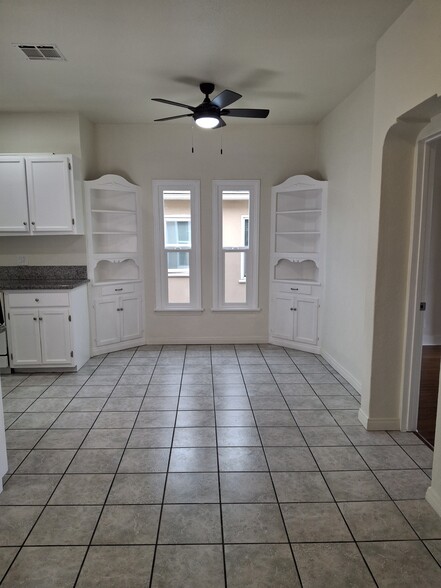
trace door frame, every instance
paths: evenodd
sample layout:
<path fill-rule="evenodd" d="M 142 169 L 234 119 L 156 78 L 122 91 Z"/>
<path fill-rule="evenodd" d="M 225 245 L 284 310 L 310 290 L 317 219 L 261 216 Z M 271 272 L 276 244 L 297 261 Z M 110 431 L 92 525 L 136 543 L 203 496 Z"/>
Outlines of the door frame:
<path fill-rule="evenodd" d="M 419 403 L 424 319 L 424 313 L 420 310 L 419 305 L 424 299 L 427 277 L 427 253 L 431 230 L 430 222 L 433 199 L 433 190 L 436 150 L 436 143 L 441 143 L 441 130 L 417 140 L 416 165 L 416 183 L 414 187 L 415 198 L 413 203 L 412 218 L 412 227 L 407 306 L 407 329 L 405 341 L 405 349 L 403 383 L 403 393 L 401 411 L 401 429 L 405 431 L 415 431 L 417 427 Z"/>

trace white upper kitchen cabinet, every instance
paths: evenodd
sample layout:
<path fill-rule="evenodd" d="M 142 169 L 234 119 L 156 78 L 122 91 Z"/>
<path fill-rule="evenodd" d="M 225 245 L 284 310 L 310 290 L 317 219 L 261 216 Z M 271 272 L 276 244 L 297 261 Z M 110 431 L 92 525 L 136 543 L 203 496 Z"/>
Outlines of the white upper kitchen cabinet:
<path fill-rule="evenodd" d="M 79 165 L 71 155 L 34 154 L 34 155 L 0 156 L 0 233 L 5 235 L 21 233 L 29 235 L 50 234 L 83 234 L 82 186 L 79 174 Z"/>
<path fill-rule="evenodd" d="M 25 161 L 23 157 L 12 157 L 0 156 L 0 232 L 29 233 L 29 218 L 26 177 L 26 172 Z"/>

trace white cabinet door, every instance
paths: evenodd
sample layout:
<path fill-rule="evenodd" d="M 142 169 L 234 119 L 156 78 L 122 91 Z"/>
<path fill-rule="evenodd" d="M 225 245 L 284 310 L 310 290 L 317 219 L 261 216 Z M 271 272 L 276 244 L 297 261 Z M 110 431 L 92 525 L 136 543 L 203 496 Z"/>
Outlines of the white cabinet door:
<path fill-rule="evenodd" d="M 305 296 L 306 297 L 297 296 L 294 301 L 295 312 L 294 341 L 313 345 L 317 345 L 318 329 L 318 299 L 316 298 Z"/>
<path fill-rule="evenodd" d="M 72 365 L 70 333 L 69 318 L 69 310 L 66 308 L 53 308 L 49 309 L 43 309 L 39 311 L 39 320 L 41 347 L 42 364 L 61 365 Z"/>
<path fill-rule="evenodd" d="M 23 157 L 0 157 L 0 232 L 4 232 L 29 233 L 29 221 L 26 178 L 25 161 Z"/>
<path fill-rule="evenodd" d="M 139 297 L 135 295 L 131 296 L 127 295 L 120 298 L 121 302 L 120 307 L 122 310 L 120 311 L 121 329 L 121 340 L 124 341 L 131 339 L 139 338 L 142 334 L 141 316 L 141 301 Z"/>
<path fill-rule="evenodd" d="M 69 158 L 64 156 L 53 156 L 43 157 L 26 157 L 26 170 L 30 211 L 31 229 L 32 233 L 62 232 L 71 233 L 75 230 L 73 222 L 74 217 L 73 196 L 71 189 L 69 165 Z"/>
<path fill-rule="evenodd" d="M 96 337 L 96 346 L 108 345 L 120 342 L 120 312 L 116 310 L 119 308 L 119 297 L 115 296 L 116 297 L 109 297 L 96 300 L 94 304 L 95 335 Z"/>
<path fill-rule="evenodd" d="M 9 311 L 8 337 L 10 337 L 12 358 L 10 363 L 14 367 L 23 367 L 41 364 L 41 353 L 38 315 L 38 311 L 31 309 L 18 309 Z"/>
<path fill-rule="evenodd" d="M 272 320 L 271 335 L 278 338 L 292 340 L 294 331 L 294 298 L 291 294 L 276 292 L 272 299 L 272 307 L 271 312 Z"/>

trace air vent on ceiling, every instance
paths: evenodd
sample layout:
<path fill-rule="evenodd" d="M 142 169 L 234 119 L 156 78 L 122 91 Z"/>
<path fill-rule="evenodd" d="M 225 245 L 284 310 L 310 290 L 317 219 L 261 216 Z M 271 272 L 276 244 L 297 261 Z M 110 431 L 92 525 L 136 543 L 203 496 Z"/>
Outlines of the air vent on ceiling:
<path fill-rule="evenodd" d="M 63 55 L 56 45 L 44 45 L 22 44 L 18 44 L 14 46 L 16 46 L 24 53 L 29 60 L 38 60 L 61 61 L 67 61 Z"/>

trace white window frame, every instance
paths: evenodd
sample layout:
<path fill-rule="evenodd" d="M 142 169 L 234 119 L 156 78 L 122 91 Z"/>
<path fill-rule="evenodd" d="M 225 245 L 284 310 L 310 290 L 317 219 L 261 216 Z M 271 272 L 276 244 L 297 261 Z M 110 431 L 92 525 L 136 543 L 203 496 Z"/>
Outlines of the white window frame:
<path fill-rule="evenodd" d="M 200 235 L 200 180 L 153 180 L 152 184 L 153 194 L 154 226 L 155 269 L 156 285 L 156 311 L 201 311 L 201 258 Z M 191 195 L 190 200 L 191 212 L 190 219 L 185 215 L 191 223 L 191 246 L 165 246 L 165 220 L 163 201 L 163 195 L 165 191 L 189 191 Z M 169 274 L 167 264 L 167 252 L 184 251 L 189 251 L 190 283 L 190 303 L 168 303 L 168 282 Z M 189 274 L 175 273 L 176 277 Z M 172 219 L 177 219 L 179 215 L 173 215 Z"/>
<path fill-rule="evenodd" d="M 212 184 L 213 188 L 213 305 L 213 311 L 259 311 L 258 304 L 258 264 L 259 242 L 259 218 L 260 180 L 214 180 Z M 245 253 L 243 247 L 223 247 L 222 238 L 222 194 L 224 190 L 233 191 L 241 191 L 248 190 L 250 194 L 249 207 L 248 239 L 249 243 Z M 224 253 L 228 251 L 244 252 L 247 257 L 246 303 L 226 303 L 224 295 L 225 290 L 224 277 L 225 273 L 224 260 Z"/>

